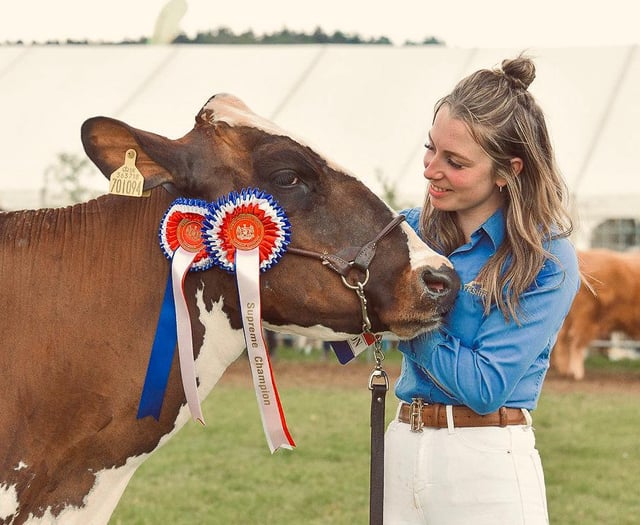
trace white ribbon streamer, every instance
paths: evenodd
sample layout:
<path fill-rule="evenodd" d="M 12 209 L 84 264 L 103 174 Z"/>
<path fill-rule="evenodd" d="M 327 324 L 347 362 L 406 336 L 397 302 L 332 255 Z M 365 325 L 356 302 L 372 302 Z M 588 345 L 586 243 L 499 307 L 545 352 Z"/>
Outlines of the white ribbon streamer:
<path fill-rule="evenodd" d="M 198 252 L 190 252 L 179 246 L 173 254 L 171 269 L 172 275 L 172 285 L 176 316 L 178 348 L 181 377 L 188 406 L 193 418 L 204 425 L 204 420 L 197 391 L 197 386 L 190 318 L 184 294 L 184 279 Z"/>
<path fill-rule="evenodd" d="M 263 336 L 261 316 L 260 283 L 260 266 L 259 247 L 249 250 L 236 249 L 235 254 L 236 275 L 240 300 L 244 334 L 253 378 L 255 392 L 259 407 L 264 430 L 271 454 L 280 448 L 292 449 L 295 445 L 289 433 L 272 372 L 270 360 Z"/>

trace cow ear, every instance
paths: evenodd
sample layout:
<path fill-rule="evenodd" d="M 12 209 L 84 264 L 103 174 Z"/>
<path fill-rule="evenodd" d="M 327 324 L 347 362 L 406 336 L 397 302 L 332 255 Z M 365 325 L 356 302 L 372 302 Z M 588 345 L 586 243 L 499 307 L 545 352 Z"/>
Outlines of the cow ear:
<path fill-rule="evenodd" d="M 81 131 L 81 137 L 85 152 L 107 178 L 115 171 L 124 165 L 126 150 L 133 149 L 137 152 L 136 166 L 145 179 L 144 190 L 152 189 L 162 184 L 174 182 L 172 173 L 178 173 L 176 163 L 180 156 L 176 150 L 180 148 L 179 143 L 165 137 L 131 127 L 123 122 L 105 117 L 94 117 L 84 122 Z"/>

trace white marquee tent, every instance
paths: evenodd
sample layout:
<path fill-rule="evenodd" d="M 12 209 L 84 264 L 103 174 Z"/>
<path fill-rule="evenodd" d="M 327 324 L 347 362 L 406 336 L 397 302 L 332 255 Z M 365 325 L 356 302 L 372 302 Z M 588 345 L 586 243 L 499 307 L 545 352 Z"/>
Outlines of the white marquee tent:
<path fill-rule="evenodd" d="M 40 196 L 48 167 L 55 164 L 59 153 L 83 155 L 78 132 L 84 119 L 100 114 L 121 119 L 137 127 L 177 139 L 192 128 L 194 115 L 212 94 L 228 91 L 241 97 L 250 107 L 325 152 L 381 194 L 383 181 L 394 186 L 402 205 L 419 205 L 423 197 L 422 154 L 435 100 L 447 92 L 459 78 L 481 67 L 493 67 L 503 58 L 517 55 L 521 49 L 462 49 L 433 46 L 407 47 L 375 46 L 196 46 L 4 46 L 0 47 L 0 154 L 3 162 L 0 177 L 0 208 L 40 207 Z M 572 191 L 578 222 L 577 245 L 588 245 L 588 232 L 606 217 L 640 219 L 640 165 L 636 158 L 640 150 L 640 54 L 636 46 L 600 48 L 526 49 L 536 60 L 538 76 L 530 88 L 546 112 L 559 163 Z M 96 173 L 92 183 L 101 191 L 106 190 L 106 180 Z"/>

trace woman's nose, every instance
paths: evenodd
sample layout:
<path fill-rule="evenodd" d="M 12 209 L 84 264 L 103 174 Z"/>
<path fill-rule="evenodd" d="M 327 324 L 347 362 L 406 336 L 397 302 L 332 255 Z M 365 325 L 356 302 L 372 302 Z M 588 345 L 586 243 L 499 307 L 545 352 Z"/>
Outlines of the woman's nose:
<path fill-rule="evenodd" d="M 423 163 L 424 165 L 424 170 L 423 174 L 424 178 L 429 180 L 438 178 L 439 174 L 441 175 L 440 171 L 437 169 L 437 165 L 434 162 L 433 158 L 429 159 L 428 161 L 426 156 Z"/>

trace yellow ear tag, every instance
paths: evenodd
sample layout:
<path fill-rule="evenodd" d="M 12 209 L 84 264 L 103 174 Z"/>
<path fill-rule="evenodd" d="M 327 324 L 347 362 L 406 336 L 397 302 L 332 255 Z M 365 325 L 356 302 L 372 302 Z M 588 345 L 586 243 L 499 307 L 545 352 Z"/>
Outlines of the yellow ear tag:
<path fill-rule="evenodd" d="M 140 197 L 148 197 L 151 191 L 143 191 L 144 177 L 135 165 L 137 154 L 135 150 L 129 149 L 125 154 L 124 165 L 119 168 L 110 175 L 109 193 L 117 195 Z"/>

